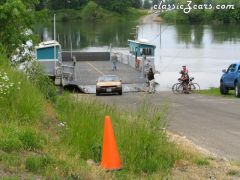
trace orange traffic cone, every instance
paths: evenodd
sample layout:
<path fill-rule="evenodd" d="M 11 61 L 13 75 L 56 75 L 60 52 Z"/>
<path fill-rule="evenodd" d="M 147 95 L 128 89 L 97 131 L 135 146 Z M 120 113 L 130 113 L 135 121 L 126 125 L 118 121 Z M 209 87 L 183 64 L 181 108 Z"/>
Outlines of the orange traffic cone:
<path fill-rule="evenodd" d="M 121 169 L 121 165 L 120 158 L 117 147 L 115 139 L 114 133 L 111 122 L 110 117 L 111 116 L 107 116 L 105 117 L 104 134 L 103 141 L 102 154 L 101 167 L 107 170 L 117 170 Z"/>

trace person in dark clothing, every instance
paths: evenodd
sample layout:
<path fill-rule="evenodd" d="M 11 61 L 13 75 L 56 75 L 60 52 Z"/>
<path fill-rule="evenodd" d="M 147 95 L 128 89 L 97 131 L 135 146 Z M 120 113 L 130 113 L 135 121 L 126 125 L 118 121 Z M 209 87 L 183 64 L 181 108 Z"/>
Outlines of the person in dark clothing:
<path fill-rule="evenodd" d="M 182 81 L 184 86 L 183 86 L 185 93 L 188 93 L 188 86 L 190 77 L 189 79 L 189 77 L 188 70 L 186 66 L 182 66 L 183 69 L 180 71 L 181 76 L 180 80 Z"/>
<path fill-rule="evenodd" d="M 155 84 L 154 73 L 152 69 L 153 68 L 150 68 L 148 74 L 147 78 L 148 76 L 149 88 L 148 92 L 150 93 L 153 93 L 155 91 L 154 84 Z"/>

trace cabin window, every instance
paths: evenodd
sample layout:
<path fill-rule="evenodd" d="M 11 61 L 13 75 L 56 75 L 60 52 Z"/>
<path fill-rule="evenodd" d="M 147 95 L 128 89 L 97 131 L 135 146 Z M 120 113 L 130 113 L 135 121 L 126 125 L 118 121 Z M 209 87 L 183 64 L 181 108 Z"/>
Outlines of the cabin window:
<path fill-rule="evenodd" d="M 142 50 L 142 54 L 145 55 L 153 55 L 153 50 L 150 48 L 143 48 Z"/>

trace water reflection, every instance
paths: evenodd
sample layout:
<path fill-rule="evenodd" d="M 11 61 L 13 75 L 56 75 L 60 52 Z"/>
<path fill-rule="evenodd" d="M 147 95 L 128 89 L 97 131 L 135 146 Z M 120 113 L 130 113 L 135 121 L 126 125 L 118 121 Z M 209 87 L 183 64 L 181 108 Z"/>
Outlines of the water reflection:
<path fill-rule="evenodd" d="M 139 35 L 140 38 L 153 39 L 154 43 L 161 42 L 162 47 L 170 47 L 174 48 L 179 47 L 192 48 L 190 47 L 201 48 L 207 47 L 211 43 L 219 44 L 221 43 L 234 44 L 239 42 L 240 38 L 240 25 L 236 24 L 222 25 L 194 25 L 184 24 L 174 25 L 162 24 L 160 28 L 160 23 L 156 23 L 152 24 L 143 24 L 140 26 Z M 127 22 L 105 23 L 97 23 L 71 22 L 56 22 L 57 36 L 57 40 L 59 40 L 62 45 L 63 49 L 70 49 L 70 45 L 72 40 L 73 49 L 75 50 L 93 46 L 109 46 L 111 42 L 111 44 L 116 47 L 127 47 L 127 40 L 133 38 L 134 27 L 137 25 L 137 22 Z M 37 31 L 40 36 L 42 41 L 53 39 L 53 28 L 51 23 L 37 26 Z M 156 36 L 161 32 L 159 31 L 164 31 L 160 36 Z"/>
<path fill-rule="evenodd" d="M 240 39 L 240 26 L 237 24 L 227 24 L 225 25 L 213 25 L 212 28 L 212 34 L 214 42 L 217 43 L 227 42 L 238 43 Z"/>
<path fill-rule="evenodd" d="M 225 68 L 231 63 L 240 60 L 240 24 L 224 25 L 183 25 L 161 24 L 158 22 L 153 22 L 151 23 L 141 24 L 138 33 L 139 38 L 148 39 L 152 43 L 156 45 L 155 62 L 156 69 L 162 73 L 157 77 L 157 81 L 160 83 L 160 89 L 169 90 L 174 82 L 175 83 L 179 75 L 179 71 L 182 65 L 187 65 L 190 70 L 191 76 L 194 76 L 202 88 L 206 88 L 219 85 L 219 79 L 221 75 L 221 70 Z M 91 47 L 104 47 L 109 46 L 110 42 L 114 47 L 127 47 L 127 40 L 131 37 L 130 34 L 134 32 L 134 28 L 137 24 L 137 22 L 131 22 L 103 23 L 99 24 L 93 23 L 74 22 L 64 23 L 57 22 L 57 36 L 64 49 L 69 49 L 72 40 L 73 50 L 83 49 L 89 51 L 93 50 Z M 38 25 L 38 32 L 41 36 L 42 40 L 48 40 L 53 38 L 53 32 L 52 24 Z M 94 48 L 97 52 L 99 49 Z"/>
<path fill-rule="evenodd" d="M 66 23 L 58 22 L 56 23 L 57 35 L 57 39 L 61 44 L 63 49 L 68 49 L 69 51 L 71 44 L 72 40 L 72 48 L 76 50 L 82 49 L 86 47 L 92 46 L 96 47 L 97 46 L 103 46 L 110 45 L 110 42 L 113 46 L 122 47 L 127 47 L 127 39 L 129 39 L 133 29 L 131 28 L 137 26 L 137 22 L 118 22 L 113 24 L 111 23 L 104 23 L 98 24 L 100 23 L 68 22 Z M 40 36 L 42 41 L 53 39 L 53 28 L 51 23 L 37 26 L 37 31 Z"/>

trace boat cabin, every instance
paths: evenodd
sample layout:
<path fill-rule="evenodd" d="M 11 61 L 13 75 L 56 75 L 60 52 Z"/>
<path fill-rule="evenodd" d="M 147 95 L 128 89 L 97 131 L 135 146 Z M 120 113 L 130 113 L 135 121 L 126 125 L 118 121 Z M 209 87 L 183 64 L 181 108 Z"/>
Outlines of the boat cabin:
<path fill-rule="evenodd" d="M 129 50 L 130 54 L 135 55 L 136 57 L 147 56 L 145 57 L 150 56 L 154 56 L 155 54 L 155 50 L 156 46 L 152 44 L 151 44 L 147 42 L 149 41 L 141 39 L 143 40 L 128 40 L 129 48 Z"/>
<path fill-rule="evenodd" d="M 50 41 L 42 42 L 35 48 L 36 50 L 36 58 L 37 60 L 43 67 L 44 72 L 48 75 L 51 76 L 55 77 L 57 72 L 56 72 L 61 63 L 61 45 L 56 41 L 52 40 Z"/>

